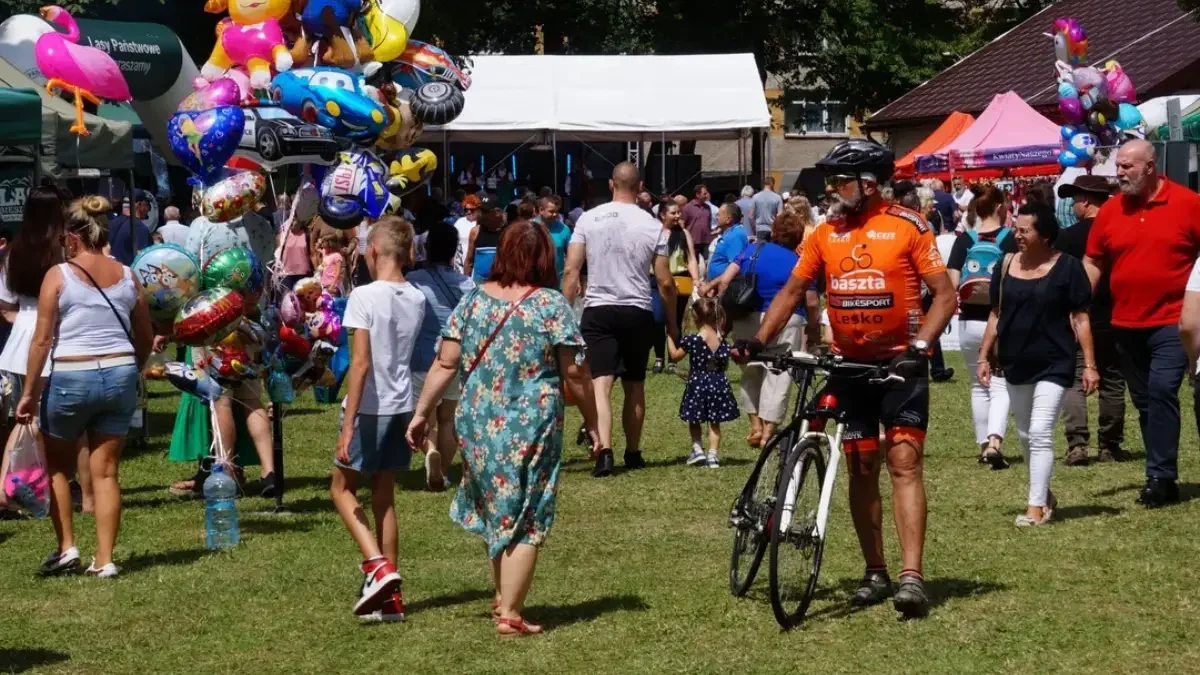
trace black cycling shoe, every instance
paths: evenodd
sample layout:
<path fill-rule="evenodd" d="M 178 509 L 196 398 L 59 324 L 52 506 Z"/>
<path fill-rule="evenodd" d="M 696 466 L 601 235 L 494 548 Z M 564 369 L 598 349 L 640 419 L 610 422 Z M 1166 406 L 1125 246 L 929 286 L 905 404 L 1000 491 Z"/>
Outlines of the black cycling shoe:
<path fill-rule="evenodd" d="M 642 469 L 646 467 L 646 463 L 644 459 L 641 451 L 625 450 L 623 458 L 625 467 L 630 470 Z"/>
<path fill-rule="evenodd" d="M 869 607 L 883 602 L 892 595 L 892 587 L 890 578 L 886 572 L 876 571 L 869 571 L 864 575 L 859 587 L 854 594 L 851 603 L 854 607 Z"/>
<path fill-rule="evenodd" d="M 614 458 L 612 450 L 607 448 L 600 451 L 597 457 L 595 467 L 591 476 L 596 478 L 609 476 L 613 473 L 614 465 Z"/>
<path fill-rule="evenodd" d="M 1174 480 L 1149 478 L 1136 501 L 1149 509 L 1158 508 L 1179 502 L 1180 498 L 1177 484 Z"/>
<path fill-rule="evenodd" d="M 952 368 L 946 368 L 939 372 L 930 374 L 930 380 L 937 383 L 947 382 L 953 379 L 955 373 L 955 369 L 951 367 Z"/>
<path fill-rule="evenodd" d="M 921 577 L 914 574 L 901 575 L 893 601 L 895 610 L 901 613 L 906 619 L 923 618 L 929 614 L 929 600 Z"/>

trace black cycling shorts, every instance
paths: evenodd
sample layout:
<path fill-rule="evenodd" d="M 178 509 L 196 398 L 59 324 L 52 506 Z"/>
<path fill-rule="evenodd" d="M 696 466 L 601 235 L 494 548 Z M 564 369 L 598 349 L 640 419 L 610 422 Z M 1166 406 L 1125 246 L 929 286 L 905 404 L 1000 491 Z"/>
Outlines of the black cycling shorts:
<path fill-rule="evenodd" d="M 871 383 L 867 376 L 851 374 L 847 375 L 831 375 L 825 390 L 837 397 L 839 410 L 843 412 L 846 426 L 843 435 L 843 441 L 863 441 L 866 447 L 878 442 L 881 425 L 889 440 L 896 436 L 904 437 L 923 445 L 929 418 L 929 382 L 927 374 L 903 382 Z"/>
<path fill-rule="evenodd" d="M 649 310 L 627 306 L 600 306 L 584 309 L 579 327 L 587 347 L 587 361 L 592 377 L 617 376 L 628 382 L 640 382 L 645 380 L 648 359 L 653 343 L 656 326 L 653 313 Z"/>

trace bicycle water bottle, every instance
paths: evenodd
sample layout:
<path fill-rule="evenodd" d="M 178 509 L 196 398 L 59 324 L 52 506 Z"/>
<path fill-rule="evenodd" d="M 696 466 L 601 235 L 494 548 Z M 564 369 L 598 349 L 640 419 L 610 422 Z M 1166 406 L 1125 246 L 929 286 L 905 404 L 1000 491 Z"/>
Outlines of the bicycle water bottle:
<path fill-rule="evenodd" d="M 203 492 L 206 504 L 205 517 L 205 547 L 210 550 L 233 548 L 239 543 L 239 530 L 237 510 L 235 500 L 237 489 L 236 481 L 226 473 L 222 465 L 215 465 L 203 486 Z"/>

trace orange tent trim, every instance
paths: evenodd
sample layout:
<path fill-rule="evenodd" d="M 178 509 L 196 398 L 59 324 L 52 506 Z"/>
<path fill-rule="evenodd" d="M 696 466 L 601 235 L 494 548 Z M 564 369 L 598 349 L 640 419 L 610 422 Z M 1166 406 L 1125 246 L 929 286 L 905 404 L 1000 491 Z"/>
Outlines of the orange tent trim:
<path fill-rule="evenodd" d="M 910 178 L 915 175 L 915 163 L 918 156 L 936 153 L 949 144 L 969 128 L 975 121 L 975 117 L 969 114 L 956 111 L 950 114 L 942 124 L 917 146 L 905 156 L 897 161 L 895 165 L 895 174 L 897 178 Z"/>

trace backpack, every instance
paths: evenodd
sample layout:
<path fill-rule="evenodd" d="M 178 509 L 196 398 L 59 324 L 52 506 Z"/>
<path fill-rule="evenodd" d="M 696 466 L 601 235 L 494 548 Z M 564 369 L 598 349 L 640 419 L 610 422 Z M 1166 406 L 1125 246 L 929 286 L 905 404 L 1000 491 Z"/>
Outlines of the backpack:
<path fill-rule="evenodd" d="M 962 269 L 959 285 L 959 296 L 960 304 L 971 305 L 990 305 L 990 285 L 995 267 L 1004 255 L 1001 245 L 1010 233 L 1009 228 L 1001 228 L 992 239 L 982 239 L 976 231 L 968 231 L 968 235 L 973 242 L 967 253 Z"/>

